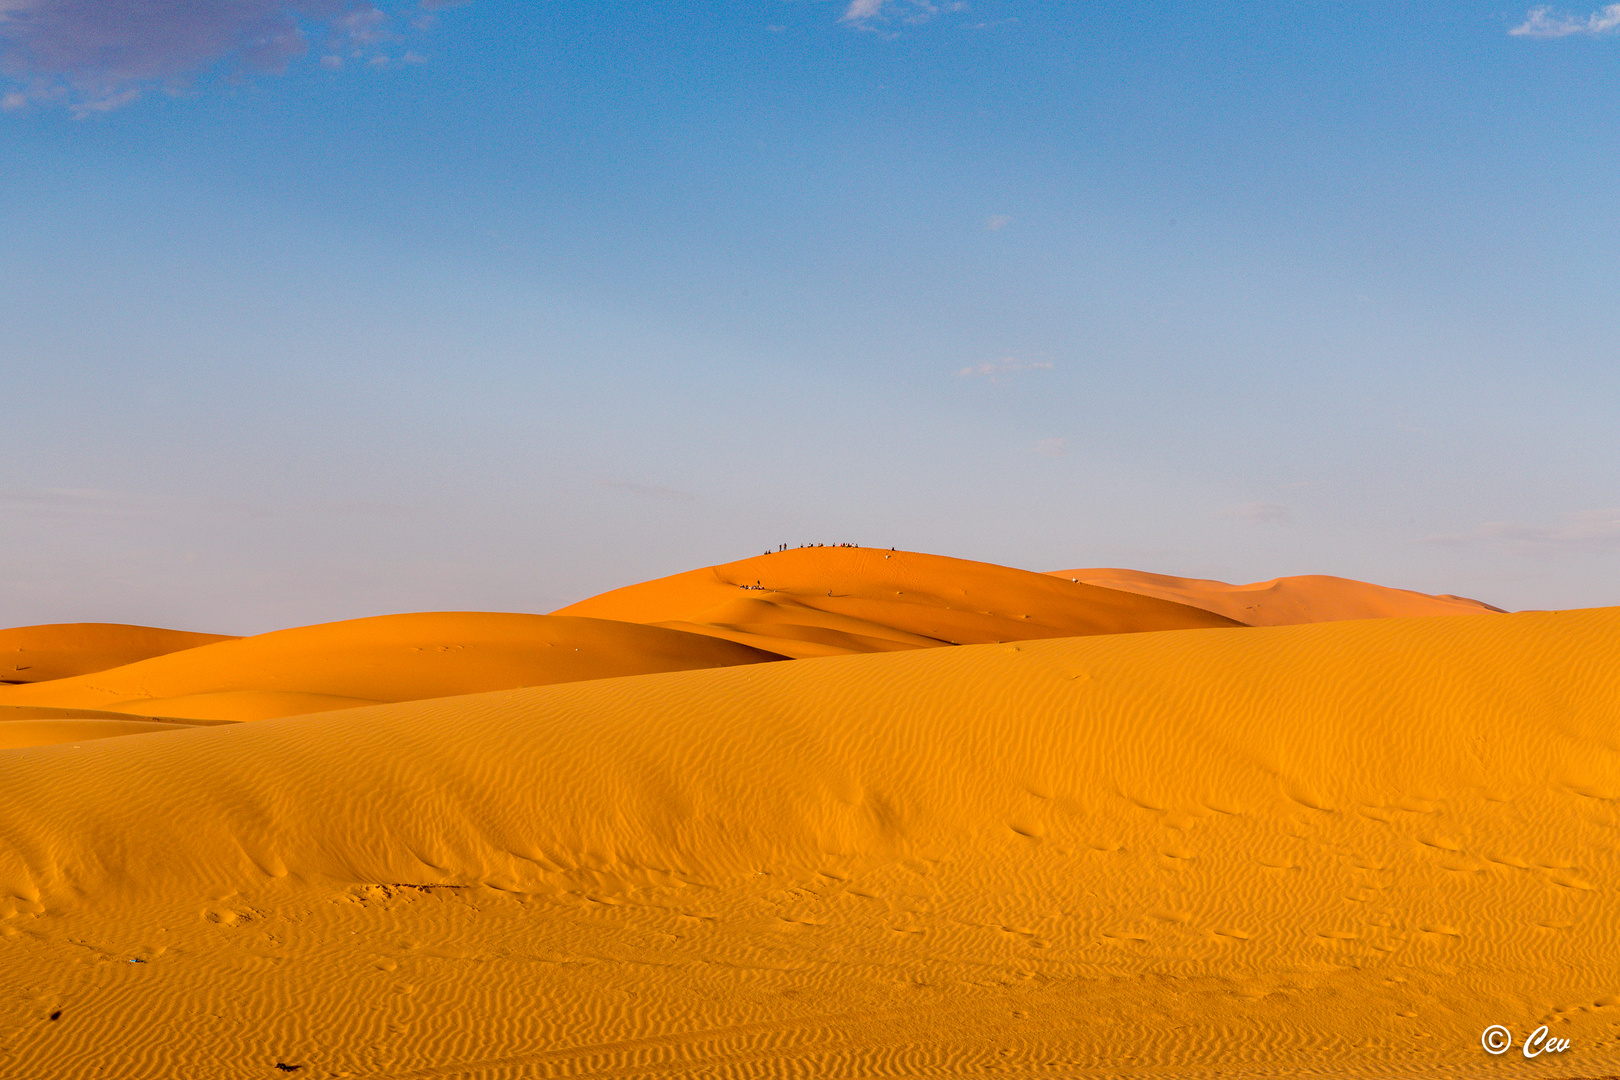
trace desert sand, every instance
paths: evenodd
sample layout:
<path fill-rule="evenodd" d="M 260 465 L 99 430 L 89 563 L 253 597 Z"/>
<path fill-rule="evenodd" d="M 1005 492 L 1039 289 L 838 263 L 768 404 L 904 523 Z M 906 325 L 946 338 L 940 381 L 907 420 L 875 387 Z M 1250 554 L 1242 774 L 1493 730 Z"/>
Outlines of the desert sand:
<path fill-rule="evenodd" d="M 1620 664 L 1620 609 L 1378 617 L 1261 627 L 1157 596 L 905 553 L 820 548 L 748 560 L 606 594 L 551 616 L 402 616 L 342 623 L 214 644 L 44 683 L 0 689 L 15 724 L 134 721 L 171 728 L 0 751 L 0 1077 L 42 1077 L 1214 1077 L 1598 1077 L 1620 1073 Z M 248 703 L 233 723 L 201 698 L 278 693 L 387 703 L 275 717 Z M 1518 1042 L 1543 1023 L 1570 1048 L 1529 1061 Z M 1486 1055 L 1480 1033 L 1494 1023 L 1515 1033 L 1510 1055 Z M 768 640 L 836 651 L 783 662 Z M 446 662 L 462 632 L 473 660 Z"/>
<path fill-rule="evenodd" d="M 1479 601 L 1447 594 L 1431 595 L 1325 575 L 1292 576 L 1249 584 L 1235 585 L 1213 580 L 1188 578 L 1111 568 L 1093 568 L 1051 572 L 1062 579 L 1168 600 L 1217 613 L 1247 625 L 1270 626 L 1357 619 L 1501 612 L 1497 608 Z"/>
<path fill-rule="evenodd" d="M 87 623 L 34 626 L 0 630 L 0 684 L 34 683 L 90 673 L 231 638 L 221 635 L 196 633 L 122 624 Z"/>

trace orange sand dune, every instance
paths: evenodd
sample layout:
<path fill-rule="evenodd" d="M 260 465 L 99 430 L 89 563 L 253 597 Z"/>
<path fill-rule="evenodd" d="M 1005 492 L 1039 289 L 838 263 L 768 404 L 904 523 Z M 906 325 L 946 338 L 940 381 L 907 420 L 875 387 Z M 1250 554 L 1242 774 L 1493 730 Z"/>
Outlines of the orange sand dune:
<path fill-rule="evenodd" d="M 123 713 L 97 710 L 15 706 L 0 706 L 0 749 L 61 743 L 75 743 L 87 740 L 156 731 L 168 731 L 224 723 L 228 721 L 203 720 L 148 716 L 133 716 Z"/>
<path fill-rule="evenodd" d="M 795 549 L 685 573 L 611 591 L 564 608 L 554 614 L 646 623 L 727 638 L 793 657 L 903 650 L 926 647 L 1127 632 L 1234 625 L 1229 620 L 1195 607 L 1057 580 L 1053 577 L 990 564 L 917 553 L 834 547 Z"/>
<path fill-rule="evenodd" d="M 1057 578 L 1163 599 L 1207 610 L 1251 626 L 1271 626 L 1356 619 L 1471 614 L 1503 611 L 1476 600 L 1445 594 L 1437 596 L 1325 575 L 1293 576 L 1239 586 L 1213 580 L 1186 578 L 1115 568 L 1091 568 L 1050 572 Z"/>
<path fill-rule="evenodd" d="M 726 641 L 672 630 L 592 619 L 500 613 L 426 613 L 386 616 L 305 627 L 215 643 L 84 676 L 0 689 L 0 717 L 5 706 L 98 710 L 160 718 L 245 721 L 358 706 L 577 680 L 778 660 L 780 656 Z"/>
<path fill-rule="evenodd" d="M 573 683 L 0 753 L 0 1075 L 35 1078 L 320 1076 L 501 1078 L 1050 1077 L 1594 1077 L 1620 1073 L 1620 609 L 1128 634 L 814 659 Z M 1517 1042 L 1544 1023 L 1569 1050 L 1527 1062 Z M 1479 1036 L 1492 1023 L 1515 1033 L 1511 1056 L 1486 1056 Z"/>
<path fill-rule="evenodd" d="M 81 623 L 31 626 L 0 630 L 0 683 L 30 683 L 82 675 L 220 641 L 234 640 L 228 636 L 186 632 L 123 624 Z"/>

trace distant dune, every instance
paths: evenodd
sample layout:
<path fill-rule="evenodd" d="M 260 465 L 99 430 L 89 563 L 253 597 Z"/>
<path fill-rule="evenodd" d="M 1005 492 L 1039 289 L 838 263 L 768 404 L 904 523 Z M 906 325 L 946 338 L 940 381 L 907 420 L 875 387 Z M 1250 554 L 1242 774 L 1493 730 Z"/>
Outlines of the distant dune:
<path fill-rule="evenodd" d="M 1432 595 L 1374 585 L 1350 579 L 1320 575 L 1286 577 L 1245 585 L 1111 568 L 1091 568 L 1051 572 L 1057 578 L 1168 600 L 1207 610 L 1252 626 L 1271 626 L 1358 619 L 1468 614 L 1503 611 L 1479 601 L 1451 595 Z"/>
<path fill-rule="evenodd" d="M 0 683 L 31 683 L 82 675 L 220 641 L 232 640 L 229 636 L 186 632 L 122 624 L 80 623 L 21 627 L 0 630 Z"/>
<path fill-rule="evenodd" d="M 1503 614 L 1466 602 L 1317 577 L 1240 587 L 1108 570 L 1070 573 L 1239 599 L 1248 618 L 1316 623 L 1257 627 L 1164 597 L 963 561 L 860 549 L 804 549 L 630 586 L 549 615 L 435 613 L 354 620 L 206 644 L 106 669 L 0 691 L 0 1076 L 43 1080 L 247 1077 L 696 1080 L 1007 1076 L 1024 1078 L 1601 1077 L 1620 1075 L 1620 609 Z M 1517 1046 L 1543 1024 L 1569 1051 L 1526 1062 Z M 1512 1055 L 1486 1055 L 1480 1034 L 1495 1023 L 1515 1034 Z M 839 653 L 780 662 L 787 649 Z"/>
<path fill-rule="evenodd" d="M 246 721 L 374 704 L 569 681 L 777 660 L 782 657 L 743 645 L 679 631 L 595 619 L 499 613 L 426 613 L 385 616 L 320 625 L 216 642 L 84 676 L 0 689 L 0 705 L 94 710 L 169 718 Z"/>
<path fill-rule="evenodd" d="M 795 657 L 901 650 L 946 645 L 1233 625 L 1232 620 L 1183 603 L 1058 580 L 1046 575 L 983 563 L 916 553 L 837 547 L 795 549 L 685 573 L 608 592 L 554 613 L 646 623 L 722 637 Z"/>

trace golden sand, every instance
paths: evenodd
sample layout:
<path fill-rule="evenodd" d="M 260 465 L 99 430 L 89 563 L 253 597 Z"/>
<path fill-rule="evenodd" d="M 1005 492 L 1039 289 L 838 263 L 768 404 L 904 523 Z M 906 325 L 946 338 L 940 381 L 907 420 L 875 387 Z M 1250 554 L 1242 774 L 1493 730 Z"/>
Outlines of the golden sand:
<path fill-rule="evenodd" d="M 214 643 L 84 675 L 0 689 L 0 708 L 32 706 L 139 714 L 154 717 L 240 721 L 577 680 L 780 660 L 778 655 L 728 641 L 656 627 L 586 618 L 496 613 L 423 613 L 377 617 L 299 628 Z"/>
<path fill-rule="evenodd" d="M 1603 1076 L 1620 1072 L 1620 663 L 1620 609 L 1060 635 L 638 674 L 2 751 L 0 755 L 0 1077 L 272 1077 L 440 1077 L 1354 1077 Z M 936 580 L 901 632 L 938 640 L 964 611 L 1062 629 L 1100 616 L 975 592 L 957 600 Z M 1543 1023 L 1570 1049 L 1527 1061 L 1516 1043 Z M 761 579 L 793 619 L 816 582 Z M 1516 1033 L 1511 1055 L 1487 1056 L 1479 1036 L 1492 1023 Z M 711 626 L 674 604 L 622 613 Z M 896 631 L 897 613 L 869 609 L 833 612 Z"/>
<path fill-rule="evenodd" d="M 1214 612 L 1248 625 L 1269 626 L 1357 619 L 1485 613 L 1502 611 L 1479 601 L 1451 595 L 1431 595 L 1325 575 L 1296 576 L 1243 585 L 1110 568 L 1094 568 L 1052 572 L 1054 577 L 1164 599 Z"/>

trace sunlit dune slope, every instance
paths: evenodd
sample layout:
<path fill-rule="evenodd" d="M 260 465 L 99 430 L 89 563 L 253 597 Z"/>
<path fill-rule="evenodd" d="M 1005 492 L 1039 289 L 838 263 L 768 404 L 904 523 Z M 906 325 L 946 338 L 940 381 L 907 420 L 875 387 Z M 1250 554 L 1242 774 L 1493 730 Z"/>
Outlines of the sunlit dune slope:
<path fill-rule="evenodd" d="M 614 590 L 558 610 L 559 614 L 647 623 L 723 637 L 795 657 L 901 650 L 934 646 L 1233 625 L 1227 618 L 1185 604 L 1058 580 L 1052 576 L 984 563 L 917 553 L 834 547 L 794 549 L 693 571 Z"/>
<path fill-rule="evenodd" d="M 87 674 L 194 647 L 232 639 L 228 636 L 187 632 L 124 624 L 74 623 L 0 629 L 0 683 L 31 683 Z"/>
<path fill-rule="evenodd" d="M 1257 583 L 1237 585 L 1211 580 L 1178 577 L 1117 568 L 1087 568 L 1052 572 L 1051 576 L 1167 600 L 1201 608 L 1252 626 L 1271 626 L 1358 619 L 1473 614 L 1503 610 L 1476 600 L 1445 594 L 1437 596 L 1325 575 L 1285 577 Z"/>
<path fill-rule="evenodd" d="M 778 660 L 780 656 L 726 641 L 667 629 L 584 618 L 495 613 L 422 613 L 369 618 L 305 627 L 215 643 L 84 676 L 0 689 L 0 721 L 6 706 L 109 711 L 166 719 L 254 720 L 373 704 L 580 680 Z"/>
<path fill-rule="evenodd" d="M 1 1075 L 268 1075 L 277 1062 L 322 1075 L 441 1077 L 1215 1076 L 1602 1076 L 1619 1072 L 1620 982 L 1620 609 L 1099 636 L 843 657 L 595 681 L 0 753 Z M 1483 1056 L 1479 1032 L 1499 1022 L 1522 1034 L 1545 1022 L 1574 1045 L 1567 1058 L 1532 1064 Z"/>

